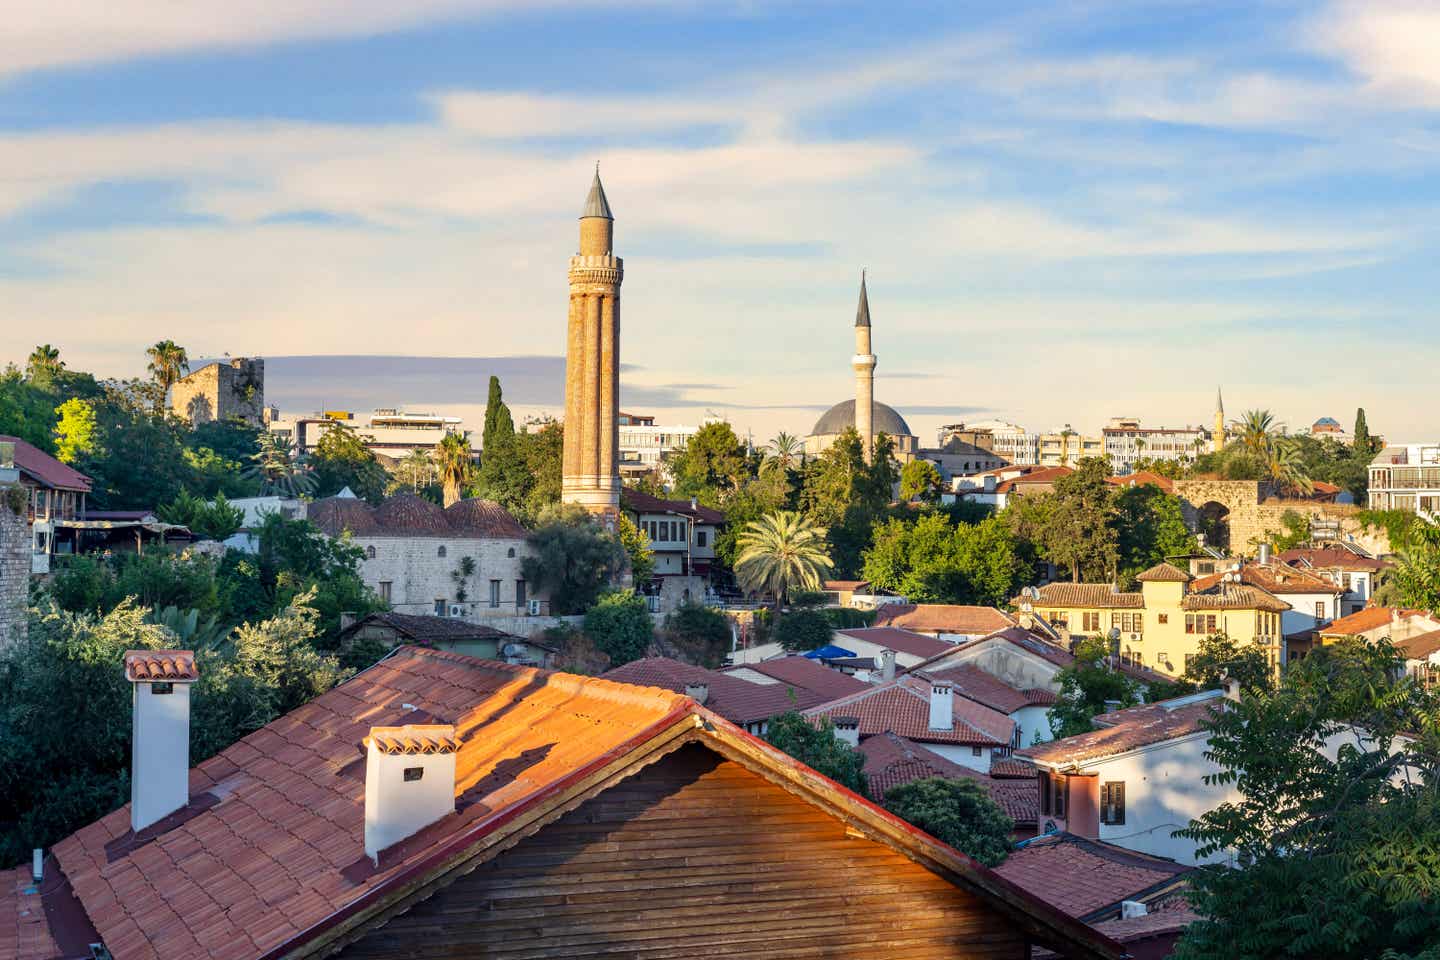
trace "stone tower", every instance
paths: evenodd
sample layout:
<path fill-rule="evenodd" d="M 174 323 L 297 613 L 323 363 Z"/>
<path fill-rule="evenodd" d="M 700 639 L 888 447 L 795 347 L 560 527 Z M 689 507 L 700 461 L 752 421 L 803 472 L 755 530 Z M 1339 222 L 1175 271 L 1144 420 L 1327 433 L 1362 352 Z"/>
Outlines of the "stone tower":
<path fill-rule="evenodd" d="M 1217 453 L 1224 447 L 1226 436 L 1225 419 L 1222 394 L 1220 388 L 1217 388 L 1217 402 L 1214 427 L 1212 435 L 1211 452 Z"/>
<path fill-rule="evenodd" d="M 581 217 L 579 251 L 570 260 L 562 500 L 578 503 L 612 523 L 618 518 L 620 490 L 618 443 L 618 378 L 620 347 L 620 288 L 623 276 L 623 262 L 613 254 L 613 218 L 598 172 L 598 164 Z"/>
<path fill-rule="evenodd" d="M 873 391 L 874 369 L 878 360 L 871 351 L 871 325 L 865 276 L 862 270 L 862 281 L 855 323 L 855 354 L 852 359 L 856 381 L 855 426 L 861 438 L 865 460 L 870 462 L 873 451 Z"/>

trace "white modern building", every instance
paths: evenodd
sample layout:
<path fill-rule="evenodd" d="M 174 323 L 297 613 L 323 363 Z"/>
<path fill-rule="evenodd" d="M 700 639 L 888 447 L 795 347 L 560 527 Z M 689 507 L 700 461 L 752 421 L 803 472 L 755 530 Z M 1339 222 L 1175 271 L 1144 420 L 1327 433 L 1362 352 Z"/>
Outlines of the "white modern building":
<path fill-rule="evenodd" d="M 689 500 L 666 500 L 627 488 L 622 493 L 622 507 L 648 540 L 654 563 L 652 578 L 648 584 L 637 584 L 651 600 L 652 612 L 664 613 L 688 602 L 705 602 L 710 596 L 710 569 L 716 557 L 716 539 L 724 520 L 722 513 Z"/>
<path fill-rule="evenodd" d="M 476 440 L 464 426 L 461 418 L 428 412 L 422 413 L 404 411 L 394 408 L 379 408 L 365 418 L 351 411 L 337 410 L 290 417 L 283 416 L 277 408 L 271 407 L 266 418 L 268 430 L 290 440 L 298 454 L 310 453 L 333 423 L 354 429 L 371 453 L 397 460 L 417 449 L 432 450 L 447 434 L 458 434 L 470 440 L 473 449 Z"/>
<path fill-rule="evenodd" d="M 1183 428 L 1143 427 L 1139 418 L 1112 418 L 1102 430 L 1105 455 L 1109 458 L 1112 472 L 1119 477 L 1134 472 L 1136 460 L 1145 459 L 1183 462 L 1193 459 L 1207 450 L 1210 442 L 1210 433 L 1202 427 L 1188 426 Z"/>
<path fill-rule="evenodd" d="M 633 414 L 621 411 L 618 418 L 620 461 L 622 474 L 633 476 L 654 472 L 663 472 L 662 466 L 669 456 L 681 449 L 699 432 L 701 426 L 675 425 L 656 425 L 654 416 Z M 712 422 L 714 418 L 707 418 L 703 423 Z"/>
<path fill-rule="evenodd" d="M 1378 510 L 1400 510 L 1421 514 L 1431 518 L 1440 517 L 1440 443 L 1412 443 L 1400 445 L 1387 445 L 1372 461 L 1368 469 L 1368 508 Z"/>

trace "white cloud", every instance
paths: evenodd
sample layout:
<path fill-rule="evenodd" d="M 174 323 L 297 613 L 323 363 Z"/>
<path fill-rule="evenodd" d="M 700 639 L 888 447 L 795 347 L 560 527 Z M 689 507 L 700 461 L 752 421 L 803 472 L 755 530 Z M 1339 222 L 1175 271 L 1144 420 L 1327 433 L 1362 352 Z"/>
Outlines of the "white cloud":
<path fill-rule="evenodd" d="M 1337 57 L 1366 82 L 1369 91 L 1398 105 L 1440 106 L 1440 8 L 1431 0 L 1345 0 L 1333 4 L 1309 25 L 1308 36 L 1317 50 Z"/>

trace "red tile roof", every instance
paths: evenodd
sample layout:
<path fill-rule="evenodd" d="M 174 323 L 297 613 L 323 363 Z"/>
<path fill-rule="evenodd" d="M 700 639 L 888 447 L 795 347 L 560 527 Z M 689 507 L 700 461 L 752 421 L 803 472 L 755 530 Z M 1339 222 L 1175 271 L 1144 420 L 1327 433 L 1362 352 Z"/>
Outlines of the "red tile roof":
<path fill-rule="evenodd" d="M 382 726 L 372 727 L 369 735 L 362 739 L 363 746 L 374 748 L 381 753 L 392 755 L 426 755 L 456 753 L 461 747 L 453 724 L 406 724 L 398 726 Z"/>
<path fill-rule="evenodd" d="M 822 587 L 827 591 L 848 592 L 854 592 L 870 585 L 868 580 L 825 580 Z"/>
<path fill-rule="evenodd" d="M 877 645 L 881 647 L 923 658 L 929 657 L 954 647 L 951 643 L 908 630 L 885 626 L 881 627 L 859 628 L 838 631 L 833 641 L 834 645 L 844 648 L 847 637 Z"/>
<path fill-rule="evenodd" d="M 1142 582 L 1174 582 L 1189 583 L 1193 578 L 1189 573 L 1170 563 L 1163 561 L 1137 575 L 1136 579 Z"/>
<path fill-rule="evenodd" d="M 1074 473 L 1073 469 L 1061 466 L 1055 466 L 1038 469 L 1021 476 L 1002 481 L 996 485 L 996 493 L 1007 493 L 1018 486 L 1022 487 L 1034 484 L 1051 484 Z"/>
<path fill-rule="evenodd" d="M 1039 608 L 1063 608 L 1143 609 L 1144 605 L 1142 592 L 1120 592 L 1111 584 L 1053 582 L 1039 588 L 1039 598 L 1032 603 Z"/>
<path fill-rule="evenodd" d="M 0 442 L 13 442 L 15 467 L 42 486 L 54 489 L 88 493 L 91 489 L 91 479 L 18 437 L 0 435 Z"/>
<path fill-rule="evenodd" d="M 1174 484 L 1172 479 L 1150 471 L 1139 471 L 1125 476 L 1114 476 L 1106 478 L 1106 482 L 1116 486 L 1129 487 L 1147 485 L 1153 485 L 1158 487 L 1166 493 L 1173 493 Z"/>
<path fill-rule="evenodd" d="M 1006 715 L 953 692 L 952 725 L 950 729 L 932 730 L 929 726 L 930 702 L 930 681 L 909 674 L 891 682 L 873 685 L 868 690 L 806 710 L 806 716 L 853 717 L 860 721 L 859 733 L 862 738 L 889 731 L 922 743 L 943 743 L 982 746 L 1005 746 L 1012 742 L 1015 725 Z"/>
<path fill-rule="evenodd" d="M 125 653 L 123 659 L 127 681 L 193 681 L 199 679 L 193 650 L 130 650 Z"/>
<path fill-rule="evenodd" d="M 1330 569 L 1377 572 L 1387 565 L 1381 560 L 1359 556 L 1343 547 L 1331 547 L 1329 548 L 1298 548 L 1284 551 L 1275 555 L 1282 561 L 1292 564 L 1302 564 L 1315 569 Z"/>
<path fill-rule="evenodd" d="M 503 507 L 492 501 L 477 499 L 460 500 L 446 509 L 408 492 L 387 498 L 377 508 L 355 498 L 330 497 L 310 504 L 306 517 L 329 536 L 338 537 L 347 531 L 355 537 L 418 537 L 472 539 L 525 539 L 529 534 Z"/>
<path fill-rule="evenodd" d="M 1290 605 L 1262 588 L 1241 583 L 1225 583 L 1221 582 L 1201 589 L 1198 584 L 1192 584 L 1192 589 L 1182 600 L 1181 606 L 1182 610 L 1259 610 L 1278 613 L 1293 609 Z"/>
<path fill-rule="evenodd" d="M 1178 934 L 1199 917 L 1183 896 L 1175 896 L 1161 902 L 1158 906 L 1153 906 L 1146 915 L 1128 919 L 1113 919 L 1092 924 L 1095 928 L 1118 942 L 1130 944 L 1168 934 Z"/>
<path fill-rule="evenodd" d="M 49 958 L 64 956 L 56 942 L 46 918 L 42 894 L 32 881 L 30 868 L 25 866 L 0 873 L 0 960 L 14 960 L 18 958 Z"/>
<path fill-rule="evenodd" d="M 1396 642 L 1395 646 L 1407 659 L 1416 660 L 1425 660 L 1440 651 L 1440 629 L 1413 636 L 1404 640 Z"/>
<path fill-rule="evenodd" d="M 956 666 L 935 670 L 911 671 L 911 675 L 922 675 L 950 681 L 956 692 L 968 698 L 1007 715 L 1033 704 L 1032 698 L 1026 693 L 985 672 L 972 663 L 963 663 Z"/>
<path fill-rule="evenodd" d="M 990 768 L 990 776 L 997 778 L 1034 779 L 1038 772 L 1036 767 L 1031 763 L 1025 760 L 1016 758 L 993 759 Z"/>
<path fill-rule="evenodd" d="M 1066 768 L 1091 762 L 1203 731 L 1202 722 L 1228 702 L 1218 691 L 1209 691 L 1203 695 L 1192 695 L 1124 709 L 1095 717 L 1098 730 L 1032 746 L 1016 752 L 1016 756 L 1029 759 L 1042 766 Z"/>
<path fill-rule="evenodd" d="M 869 688 L 869 684 L 852 676 L 802 656 L 787 656 L 733 668 L 734 671 L 751 670 L 819 697 L 821 702 L 849 695 Z"/>
<path fill-rule="evenodd" d="M 125 806 L 56 844 L 52 851 L 81 908 L 78 920 L 46 915 L 55 940 L 92 930 L 116 960 L 252 960 L 334 948 L 341 930 L 362 932 L 404 908 L 397 894 L 494 854 L 531 822 L 609 785 L 600 773 L 622 775 L 662 751 L 692 742 L 714 745 L 833 816 L 854 820 L 942 876 L 1015 916 L 1043 941 L 1081 956 L 1119 960 L 1119 947 L 966 857 L 814 772 L 687 698 L 669 692 L 515 666 L 422 648 L 408 647 L 237 742 L 190 772 L 192 802 L 181 821 L 149 835 L 132 835 Z M 456 757 L 456 811 L 382 852 L 376 865 L 363 852 L 364 772 L 360 743 L 370 728 L 442 717 L 453 721 L 461 744 Z M 44 936 L 24 931 L 34 903 L 0 887 L 0 944 L 20 938 L 19 960 L 47 960 L 56 954 Z"/>
<path fill-rule="evenodd" d="M 690 500 L 669 500 L 660 498 L 626 487 L 622 492 L 622 504 L 624 508 L 636 513 L 667 514 L 679 514 L 707 524 L 717 525 L 724 523 L 724 516 L 722 512 L 697 503 L 693 507 Z"/>
<path fill-rule="evenodd" d="M 1242 583 L 1258 588 L 1272 594 L 1339 594 L 1343 590 L 1332 582 L 1284 563 L 1274 562 L 1266 564 L 1251 562 L 1243 565 L 1240 572 Z M 1196 580 L 1193 585 L 1193 591 L 1208 590 L 1222 583 L 1224 574 L 1218 573 Z"/>
<path fill-rule="evenodd" d="M 1067 833 L 1039 837 L 1012 851 L 1006 861 L 995 869 L 998 873 L 1072 916 L 1083 919 L 1118 908 L 1119 903 L 1173 882 L 1180 882 L 1191 869 L 1171 861 L 1150 857 L 1104 842 L 1086 839 Z"/>
<path fill-rule="evenodd" d="M 1363 609 L 1347 616 L 1334 620 L 1319 631 L 1324 636 L 1346 636 L 1363 634 L 1390 625 L 1397 610 L 1401 618 L 1428 615 L 1424 610 L 1377 606 Z"/>
<path fill-rule="evenodd" d="M 985 606 L 942 604 L 887 604 L 879 607 L 874 625 L 896 627 L 913 631 L 951 633 L 974 636 L 988 634 L 1014 625 L 1015 620 L 995 607 Z"/>
<path fill-rule="evenodd" d="M 973 780 L 982 784 L 992 798 L 1016 824 L 1031 825 L 1037 823 L 1039 799 L 1034 767 L 1028 781 L 994 778 L 949 760 L 913 741 L 889 732 L 864 739 L 859 748 L 865 757 L 864 771 L 867 777 L 871 796 L 880 800 L 892 788 L 920 779 L 936 777 Z"/>
<path fill-rule="evenodd" d="M 743 725 L 764 721 L 792 710 L 802 710 L 830 699 L 808 690 L 784 684 L 760 684 L 665 657 L 653 657 L 630 662 L 602 674 L 604 679 L 624 683 L 663 688 L 683 695 L 687 685 L 704 684 L 708 685 L 708 695 L 704 705 L 732 722 Z"/>

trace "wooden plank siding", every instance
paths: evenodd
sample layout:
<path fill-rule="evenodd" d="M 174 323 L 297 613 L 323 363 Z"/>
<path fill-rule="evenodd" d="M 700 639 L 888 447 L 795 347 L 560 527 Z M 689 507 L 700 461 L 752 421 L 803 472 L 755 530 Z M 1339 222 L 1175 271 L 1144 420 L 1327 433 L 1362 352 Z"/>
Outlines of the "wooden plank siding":
<path fill-rule="evenodd" d="M 345 960 L 457 960 L 604 957 L 608 960 L 673 960 L 704 957 L 847 960 L 910 960 L 948 958 L 1023 958 L 1029 955 L 1023 933 L 975 897 L 883 844 L 856 835 L 838 820 L 703 746 L 691 744 L 623 781 L 341 950 Z"/>

